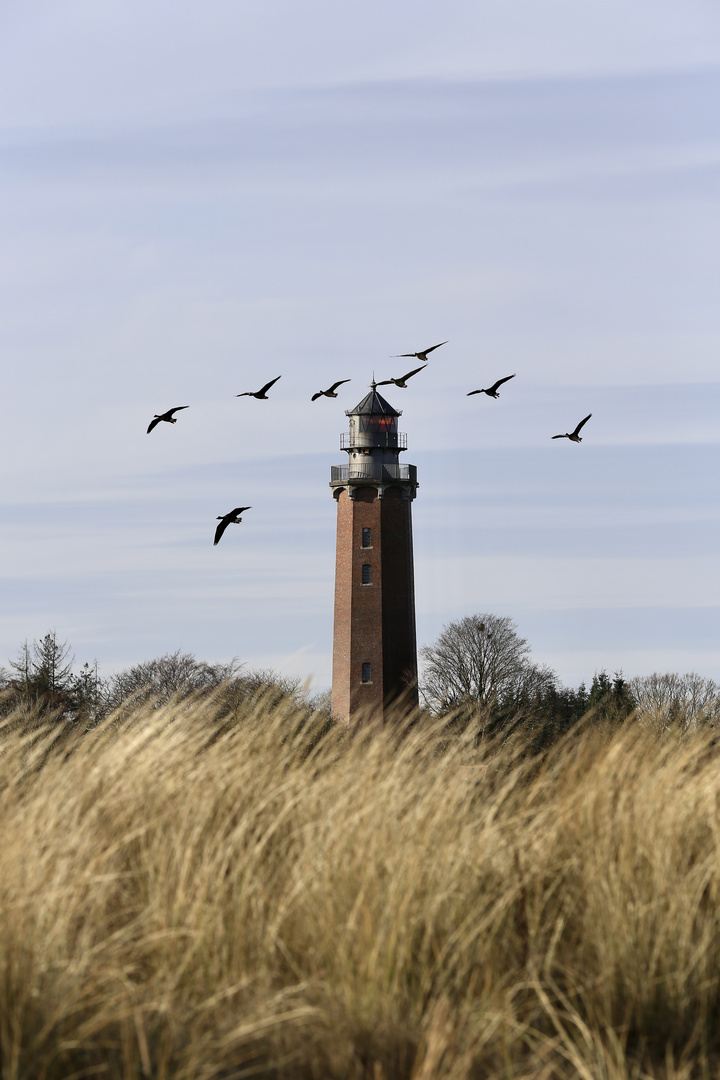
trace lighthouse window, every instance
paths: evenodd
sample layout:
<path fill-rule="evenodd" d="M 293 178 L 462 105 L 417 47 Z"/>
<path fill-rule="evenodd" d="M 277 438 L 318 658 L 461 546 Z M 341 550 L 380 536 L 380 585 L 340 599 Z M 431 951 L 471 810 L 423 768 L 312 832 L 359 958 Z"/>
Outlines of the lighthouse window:
<path fill-rule="evenodd" d="M 370 527 L 362 527 L 362 547 L 367 548 L 372 546 L 371 529 Z"/>
<path fill-rule="evenodd" d="M 368 584 L 372 583 L 371 570 L 371 564 L 362 564 L 362 584 Z"/>
<path fill-rule="evenodd" d="M 370 662 L 362 663 L 362 683 L 371 683 L 371 666 Z"/>

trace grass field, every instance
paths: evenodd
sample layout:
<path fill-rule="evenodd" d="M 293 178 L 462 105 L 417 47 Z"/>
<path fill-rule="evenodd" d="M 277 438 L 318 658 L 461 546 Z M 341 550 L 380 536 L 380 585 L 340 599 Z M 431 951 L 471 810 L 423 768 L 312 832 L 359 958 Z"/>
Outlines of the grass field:
<path fill-rule="evenodd" d="M 12 716 L 0 734 L 0 1042 L 3 1080 L 84 1077 L 222 1078 L 254 1076 L 433 1080 L 478 1077 L 700 1077 L 720 1075 L 720 756 L 707 735 L 663 736 L 632 720 L 613 734 L 588 727 L 564 740 L 542 763 L 524 758 L 520 741 L 479 750 L 461 743 L 442 748 L 429 725 L 398 741 L 385 733 L 344 739 L 332 731 L 313 747 L 312 722 L 299 732 L 296 705 L 254 705 L 222 724 L 206 702 L 146 711 L 77 736 L 60 726 L 31 730 Z"/>

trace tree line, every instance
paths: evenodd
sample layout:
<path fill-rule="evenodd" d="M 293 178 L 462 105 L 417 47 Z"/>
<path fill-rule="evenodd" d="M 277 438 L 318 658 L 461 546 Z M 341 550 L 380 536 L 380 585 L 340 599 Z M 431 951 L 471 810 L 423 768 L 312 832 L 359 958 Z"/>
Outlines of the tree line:
<path fill-rule="evenodd" d="M 631 718 L 657 730 L 687 730 L 700 724 L 714 726 L 720 719 L 720 687 L 711 679 L 695 674 L 666 673 L 625 679 L 622 672 L 595 671 L 588 685 L 565 687 L 551 668 L 532 661 L 529 646 L 510 617 L 480 613 L 447 624 L 435 642 L 421 649 L 420 695 L 426 715 L 446 719 L 448 732 L 474 736 L 476 740 L 522 730 L 537 751 L 555 743 L 584 718 L 617 725 Z M 237 661 L 211 664 L 179 650 L 133 666 L 107 677 L 100 676 L 96 662 L 77 667 L 69 644 L 52 631 L 31 643 L 24 641 L 8 668 L 0 668 L 0 716 L 14 714 L 36 721 L 50 718 L 91 727 L 111 715 L 144 703 L 157 708 L 170 701 L 214 694 L 219 715 L 231 712 L 242 702 L 262 696 L 266 703 L 289 701 L 330 721 L 330 701 L 327 693 L 311 697 L 305 692 L 301 678 L 284 677 L 271 670 L 248 670 Z"/>
<path fill-rule="evenodd" d="M 474 730 L 478 738 L 522 728 L 539 749 L 558 740 L 584 718 L 617 725 L 631 718 L 657 730 L 686 730 L 699 724 L 714 726 L 720 719 L 720 687 L 712 679 L 696 674 L 658 673 L 626 679 L 621 672 L 595 671 L 589 684 L 581 683 L 577 688 L 563 686 L 552 668 L 532 661 L 528 641 L 520 636 L 511 618 L 482 612 L 447 624 L 435 643 L 420 650 L 422 665 L 420 689 L 425 706 L 437 715 L 447 716 L 451 725 L 464 731 Z"/>
<path fill-rule="evenodd" d="M 303 693 L 303 680 L 280 675 L 269 669 L 247 671 L 236 659 L 226 663 L 208 663 L 180 650 L 140 663 L 107 677 L 100 675 L 97 662 L 86 662 L 77 670 L 70 645 L 51 630 L 40 640 L 22 642 L 16 659 L 9 661 L 9 668 L 0 668 L 0 716 L 20 713 L 41 720 L 54 719 L 93 727 L 111 714 L 143 704 L 159 707 L 170 701 L 215 694 L 218 712 L 228 712 L 241 701 L 261 695 L 268 701 L 291 698 L 311 709 L 322 709 L 325 703 L 322 694 L 313 698 Z"/>

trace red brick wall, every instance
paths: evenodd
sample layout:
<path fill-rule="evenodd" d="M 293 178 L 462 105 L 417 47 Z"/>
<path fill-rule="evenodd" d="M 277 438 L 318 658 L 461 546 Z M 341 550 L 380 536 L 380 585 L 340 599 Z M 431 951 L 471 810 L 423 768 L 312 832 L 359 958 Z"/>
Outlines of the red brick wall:
<path fill-rule="evenodd" d="M 388 488 L 380 500 L 375 488 L 359 487 L 351 500 L 345 488 L 338 497 L 332 699 L 332 710 L 337 719 L 352 722 L 368 719 L 382 722 L 384 703 L 396 698 L 411 683 L 410 704 L 417 703 L 417 692 L 414 686 L 417 675 L 410 499 L 402 499 L 400 489 Z M 362 684 L 362 663 L 371 663 L 372 683 Z M 362 548 L 362 527 L 372 529 L 370 548 Z M 371 584 L 362 584 L 362 564 L 371 566 Z"/>
<path fill-rule="evenodd" d="M 405 707 L 412 708 L 418 705 L 417 682 L 417 665 L 411 508 L 411 499 L 402 497 L 400 488 L 390 488 L 385 491 L 381 509 L 383 598 L 382 613 L 383 657 L 385 705 L 401 698 Z"/>
<path fill-rule="evenodd" d="M 346 489 L 342 489 L 337 500 L 336 570 L 335 579 L 332 692 L 331 703 L 333 715 L 339 720 L 349 721 L 350 709 L 350 659 L 351 625 L 352 541 L 353 507 Z"/>

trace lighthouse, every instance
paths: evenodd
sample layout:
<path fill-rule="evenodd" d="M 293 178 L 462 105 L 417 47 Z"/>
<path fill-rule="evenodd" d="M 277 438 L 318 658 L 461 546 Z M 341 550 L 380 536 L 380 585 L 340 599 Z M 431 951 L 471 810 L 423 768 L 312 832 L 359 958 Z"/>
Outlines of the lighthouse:
<path fill-rule="evenodd" d="M 330 486 L 337 505 L 337 527 L 332 687 L 332 711 L 335 718 L 349 724 L 368 721 L 382 725 L 389 716 L 410 712 L 418 703 L 413 554 L 411 509 L 418 485 L 416 466 L 400 462 L 400 453 L 407 448 L 406 434 L 398 432 L 399 413 L 378 393 L 373 380 L 370 391 L 354 409 L 347 411 L 349 431 L 341 436 L 341 449 L 347 452 L 348 464 L 332 467 Z"/>

